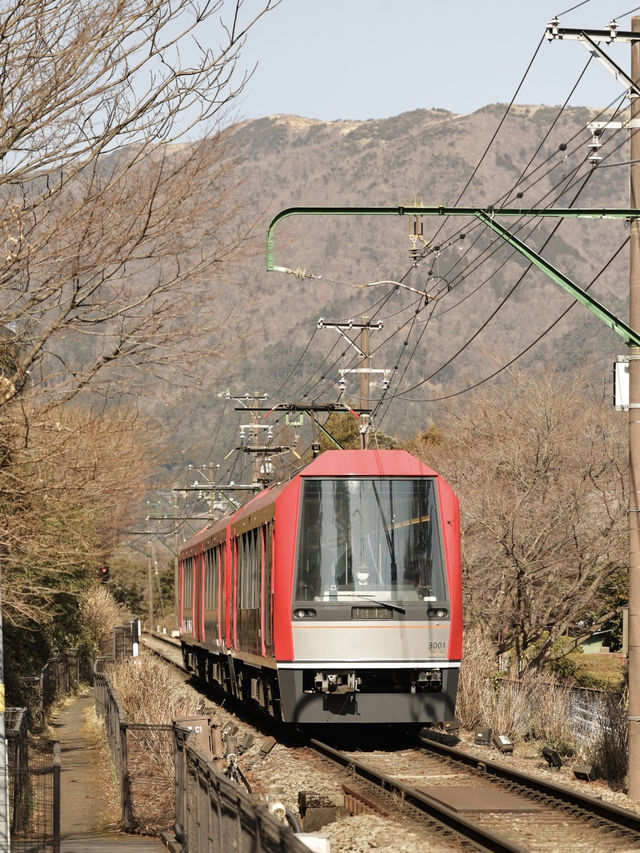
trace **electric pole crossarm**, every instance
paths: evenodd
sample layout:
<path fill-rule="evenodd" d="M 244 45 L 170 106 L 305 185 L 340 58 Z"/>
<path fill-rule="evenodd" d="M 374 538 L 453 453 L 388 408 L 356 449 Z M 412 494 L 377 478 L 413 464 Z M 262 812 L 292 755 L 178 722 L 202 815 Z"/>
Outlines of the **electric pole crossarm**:
<path fill-rule="evenodd" d="M 224 484 L 220 485 L 214 484 L 203 484 L 195 486 L 175 487 L 174 486 L 173 491 L 178 492 L 184 492 L 188 491 L 203 492 L 229 491 L 242 490 L 253 490 L 260 489 L 259 484 L 240 484 L 234 485 Z"/>
<path fill-rule="evenodd" d="M 372 410 L 369 408 L 365 409 L 348 406 L 343 403 L 280 403 L 269 408 L 263 407 L 256 407 L 252 411 L 270 413 L 278 411 L 291 412 L 309 412 L 313 413 L 322 412 L 350 412 L 358 414 L 363 413 L 370 414 Z M 242 411 L 244 410 L 236 407 L 235 411 Z"/>
<path fill-rule="evenodd" d="M 593 313 L 621 337 L 627 345 L 640 346 L 640 335 L 575 283 L 515 236 L 486 213 L 479 211 L 476 215 L 481 221 L 499 235 L 520 253 Z"/>
<path fill-rule="evenodd" d="M 640 88 L 606 53 L 587 33 L 583 32 L 578 38 L 581 44 L 594 56 L 599 60 L 609 73 L 611 73 L 617 81 L 626 86 L 628 90 L 627 95 L 633 93 L 637 96 L 640 96 Z"/>
<path fill-rule="evenodd" d="M 548 41 L 556 39 L 580 39 L 587 33 L 591 38 L 610 42 L 636 42 L 640 40 L 637 32 L 613 29 L 602 29 L 586 30 L 583 28 L 567 28 L 554 26 L 554 21 L 547 26 L 545 35 Z"/>
<path fill-rule="evenodd" d="M 267 236 L 267 271 L 280 271 L 291 272 L 288 268 L 274 265 L 274 231 L 279 222 L 288 217 L 298 215 L 363 215 L 438 216 L 462 216 L 473 217 L 483 212 L 487 217 L 506 216 L 517 217 L 528 216 L 552 218 L 584 218 L 625 219 L 630 220 L 640 218 L 640 209 L 630 209 L 550 208 L 544 209 L 454 207 L 441 205 L 428 207 L 420 206 L 374 207 L 295 207 L 282 210 L 272 220 L 269 226 Z"/>

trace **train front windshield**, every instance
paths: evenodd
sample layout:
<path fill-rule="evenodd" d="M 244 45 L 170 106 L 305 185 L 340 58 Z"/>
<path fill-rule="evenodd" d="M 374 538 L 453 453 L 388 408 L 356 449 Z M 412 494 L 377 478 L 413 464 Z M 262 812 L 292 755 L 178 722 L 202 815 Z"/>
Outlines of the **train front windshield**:
<path fill-rule="evenodd" d="M 434 479 L 308 479 L 303 481 L 297 562 L 296 601 L 362 600 L 433 601 L 447 598 L 437 511 L 436 485 Z"/>

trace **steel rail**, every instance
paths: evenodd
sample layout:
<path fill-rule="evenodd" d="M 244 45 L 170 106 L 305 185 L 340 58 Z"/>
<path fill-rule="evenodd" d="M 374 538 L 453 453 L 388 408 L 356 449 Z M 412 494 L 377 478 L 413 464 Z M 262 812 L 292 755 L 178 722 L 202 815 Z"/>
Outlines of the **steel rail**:
<path fill-rule="evenodd" d="M 528 853 L 526 848 L 512 842 L 508 839 L 471 821 L 443 805 L 433 798 L 358 761 L 315 739 L 311 739 L 310 744 L 317 750 L 334 761 L 352 770 L 360 777 L 377 785 L 384 790 L 399 794 L 402 799 L 454 832 L 475 844 L 478 849 L 490 853 Z"/>
<path fill-rule="evenodd" d="M 425 748 L 442 756 L 474 768 L 502 780 L 514 783 L 533 790 L 540 794 L 559 800 L 571 806 L 580 808 L 599 818 L 604 819 L 620 827 L 640 834 L 640 815 L 615 805 L 606 803 L 596 798 L 565 787 L 513 769 L 501 764 L 446 745 L 423 736 L 420 740 Z"/>

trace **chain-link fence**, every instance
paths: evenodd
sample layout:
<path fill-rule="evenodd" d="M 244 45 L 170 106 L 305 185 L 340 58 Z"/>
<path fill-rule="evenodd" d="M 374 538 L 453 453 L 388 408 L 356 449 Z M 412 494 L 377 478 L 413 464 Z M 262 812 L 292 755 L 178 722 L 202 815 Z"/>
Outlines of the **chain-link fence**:
<path fill-rule="evenodd" d="M 5 716 L 9 791 L 11 853 L 60 853 L 60 755 L 58 742 L 29 739 L 27 732 L 27 709 L 7 709 Z"/>
<path fill-rule="evenodd" d="M 34 731 L 43 730 L 48 712 L 59 696 L 64 696 L 75 691 L 82 680 L 91 683 L 93 666 L 90 658 L 78 649 L 70 649 L 49 659 L 41 671 L 39 676 L 22 678 L 22 682 L 27 696 L 29 716 L 29 728 Z"/>

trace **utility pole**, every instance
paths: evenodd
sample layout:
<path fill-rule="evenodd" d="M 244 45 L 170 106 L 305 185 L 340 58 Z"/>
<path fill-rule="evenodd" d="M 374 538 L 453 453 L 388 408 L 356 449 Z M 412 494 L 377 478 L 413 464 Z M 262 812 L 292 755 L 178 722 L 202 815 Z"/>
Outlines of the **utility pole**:
<path fill-rule="evenodd" d="M 181 626 L 179 622 L 179 525 L 175 523 L 174 528 L 174 621 L 175 629 L 181 631 Z M 173 508 L 174 516 L 178 516 L 178 493 L 174 488 L 173 495 Z"/>
<path fill-rule="evenodd" d="M 2 611 L 0 598 L 0 850 L 10 850 L 10 798 L 8 768 L 8 758 L 6 732 L 5 701 L 4 666 L 4 649 Z"/>
<path fill-rule="evenodd" d="M 265 453 L 261 456 L 256 452 L 253 457 L 253 482 L 261 482 L 262 479 L 264 486 L 268 482 L 267 473 L 269 465 L 268 457 Z M 259 427 L 259 414 L 254 410 L 258 407 L 260 399 L 263 399 L 258 392 L 254 392 L 253 399 L 251 407 L 252 411 L 253 439 L 255 444 L 258 442 Z"/>
<path fill-rule="evenodd" d="M 272 438 L 272 427 L 259 423 L 260 402 L 269 398 L 267 394 L 260 395 L 257 391 L 251 396 L 247 393 L 242 397 L 227 392 L 227 400 L 233 399 L 241 405 L 242 409 L 251 411 L 251 424 L 240 424 L 240 432 L 241 448 L 236 448 L 254 454 L 252 469 L 253 483 L 260 483 L 263 489 L 268 485 L 270 478 L 271 461 L 270 456 L 278 452 L 286 452 L 291 448 L 272 447 L 269 443 Z M 262 429 L 267 429 L 267 443 L 263 445 L 257 444 Z M 254 445 L 246 446 L 245 441 L 248 431 L 249 439 Z M 251 400 L 251 406 L 246 405 L 245 400 Z"/>
<path fill-rule="evenodd" d="M 380 321 L 372 326 L 368 316 L 363 316 L 359 324 L 350 319 L 347 323 L 329 322 L 322 318 L 318 320 L 317 329 L 333 328 L 341 334 L 357 352 L 359 359 L 360 367 L 354 370 L 345 369 L 340 371 L 341 377 L 341 390 L 345 388 L 344 374 L 356 372 L 360 374 L 360 414 L 359 418 L 360 444 L 360 449 L 368 449 L 368 434 L 371 422 L 370 399 L 371 373 L 379 373 L 384 375 L 383 388 L 388 386 L 388 379 L 389 371 L 380 369 L 375 370 L 370 367 L 370 331 L 378 329 L 382 329 L 384 324 Z M 360 329 L 360 347 L 343 330 L 359 329 Z"/>
<path fill-rule="evenodd" d="M 153 564 L 151 546 L 151 535 L 149 518 L 147 518 L 147 572 L 148 594 L 148 615 L 149 633 L 153 632 L 154 628 L 154 621 L 155 617 L 154 610 L 153 572 Z"/>
<path fill-rule="evenodd" d="M 629 623 L 629 646 L 628 657 L 629 679 L 629 708 L 628 737 L 629 745 L 628 794 L 636 802 L 640 801 L 640 347 L 632 344 L 629 348 Z M 630 326 L 634 329 L 640 329 L 640 221 L 636 218 L 630 223 L 630 278 L 629 282 Z M 637 208 L 640 203 L 640 164 L 634 161 L 640 159 L 640 128 L 634 125 L 640 117 L 640 97 L 630 97 L 631 120 L 630 125 L 630 205 Z M 635 84 L 640 80 L 640 42 L 633 41 L 631 47 L 631 77 Z M 632 32 L 640 34 L 640 15 L 632 18 Z"/>
<path fill-rule="evenodd" d="M 362 354 L 360 358 L 360 366 L 362 370 L 360 374 L 360 409 L 368 409 L 370 402 L 370 342 L 369 317 L 363 316 L 361 319 L 362 324 L 361 337 L 360 336 Z M 360 448 L 364 450 L 368 448 L 368 432 L 370 424 L 370 414 L 360 414 Z"/>

